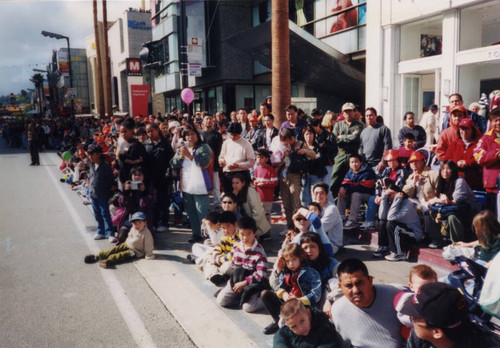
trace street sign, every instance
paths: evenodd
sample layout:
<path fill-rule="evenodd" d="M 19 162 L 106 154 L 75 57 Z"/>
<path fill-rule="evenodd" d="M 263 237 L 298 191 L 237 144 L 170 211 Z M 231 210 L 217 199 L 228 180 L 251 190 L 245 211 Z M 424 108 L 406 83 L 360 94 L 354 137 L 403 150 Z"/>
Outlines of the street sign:
<path fill-rule="evenodd" d="M 189 76 L 201 77 L 202 75 L 202 64 L 200 63 L 188 63 L 189 71 Z"/>
<path fill-rule="evenodd" d="M 77 89 L 75 88 L 68 88 L 67 91 L 67 99 L 75 99 L 77 96 Z"/>
<path fill-rule="evenodd" d="M 127 76 L 142 76 L 142 65 L 140 59 L 136 58 L 127 58 L 126 60 Z"/>

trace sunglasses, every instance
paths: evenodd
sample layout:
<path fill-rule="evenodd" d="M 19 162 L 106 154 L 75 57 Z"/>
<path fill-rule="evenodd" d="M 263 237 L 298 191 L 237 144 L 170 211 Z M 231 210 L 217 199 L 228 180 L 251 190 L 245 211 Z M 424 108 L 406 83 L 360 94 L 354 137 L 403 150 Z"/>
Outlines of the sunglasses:
<path fill-rule="evenodd" d="M 303 217 L 299 217 L 294 220 L 298 222 L 302 221 L 306 221 L 307 219 Z"/>
<path fill-rule="evenodd" d="M 231 201 L 222 201 L 222 204 L 232 204 L 235 202 Z"/>

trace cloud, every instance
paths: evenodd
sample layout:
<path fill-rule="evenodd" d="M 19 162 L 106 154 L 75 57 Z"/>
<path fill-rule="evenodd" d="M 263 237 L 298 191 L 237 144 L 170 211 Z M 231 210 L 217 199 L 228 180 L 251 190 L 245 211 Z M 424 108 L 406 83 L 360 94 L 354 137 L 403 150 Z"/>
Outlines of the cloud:
<path fill-rule="evenodd" d="M 29 80 L 34 73 L 33 68 L 44 69 L 51 60 L 53 51 L 66 46 L 66 41 L 49 38 L 41 36 L 42 30 L 61 34 L 70 37 L 71 48 L 85 48 L 85 38 L 93 34 L 93 16 L 92 1 L 64 0 L 66 1 L 0 1 L 0 33 L 2 33 L 2 53 L 0 57 L 0 95 L 5 95 L 12 92 L 19 93 L 21 89 L 33 88 L 33 84 Z M 122 15 L 124 11 L 130 7 L 135 8 L 140 7 L 141 1 L 107 0 L 108 21 L 113 21 Z M 102 0 L 98 0 L 99 11 L 99 20 L 102 16 Z"/>

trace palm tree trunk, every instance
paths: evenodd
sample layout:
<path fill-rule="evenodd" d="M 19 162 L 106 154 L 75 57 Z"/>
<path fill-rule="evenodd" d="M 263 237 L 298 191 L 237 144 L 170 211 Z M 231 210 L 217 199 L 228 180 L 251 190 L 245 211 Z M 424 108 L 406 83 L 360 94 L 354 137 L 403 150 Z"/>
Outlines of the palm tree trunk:
<path fill-rule="evenodd" d="M 109 52 L 108 38 L 107 9 L 107 4 L 106 0 L 102 0 L 103 12 L 103 25 L 104 47 L 105 62 L 104 67 L 104 81 L 106 100 L 105 107 L 108 117 L 111 117 L 113 115 L 112 104 L 111 75 L 111 71 Z"/>
<path fill-rule="evenodd" d="M 96 92 L 97 100 L 97 110 L 99 114 L 100 118 L 105 118 L 104 92 L 103 83 L 102 65 L 101 52 L 100 39 L 98 19 L 97 12 L 97 0 L 93 0 L 93 10 L 94 28 L 94 32 L 96 48 L 97 61 L 96 66 L 96 86 L 97 94 Z"/>
<path fill-rule="evenodd" d="M 290 69 L 289 31 L 288 18 L 288 0 L 272 0 L 272 21 L 271 26 L 272 34 L 272 112 L 275 118 L 275 124 L 278 128 L 286 119 L 284 110 L 291 102 Z"/>

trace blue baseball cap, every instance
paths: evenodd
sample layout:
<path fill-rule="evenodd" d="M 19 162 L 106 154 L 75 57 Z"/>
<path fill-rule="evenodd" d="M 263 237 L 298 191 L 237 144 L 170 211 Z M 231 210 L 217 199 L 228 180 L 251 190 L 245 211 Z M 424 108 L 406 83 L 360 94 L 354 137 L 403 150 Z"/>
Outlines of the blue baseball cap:
<path fill-rule="evenodd" d="M 130 219 L 131 222 L 138 220 L 141 220 L 146 221 L 146 217 L 144 213 L 142 212 L 137 212 L 133 214 Z"/>

